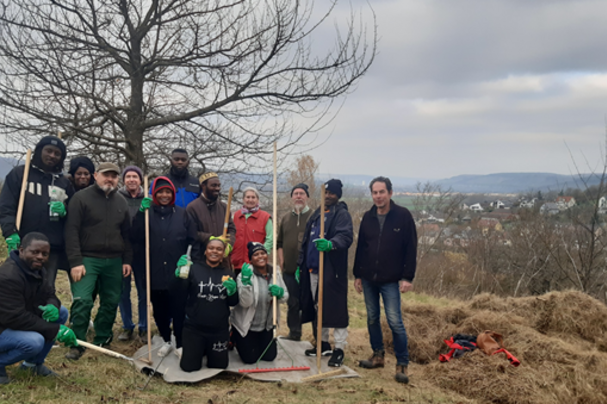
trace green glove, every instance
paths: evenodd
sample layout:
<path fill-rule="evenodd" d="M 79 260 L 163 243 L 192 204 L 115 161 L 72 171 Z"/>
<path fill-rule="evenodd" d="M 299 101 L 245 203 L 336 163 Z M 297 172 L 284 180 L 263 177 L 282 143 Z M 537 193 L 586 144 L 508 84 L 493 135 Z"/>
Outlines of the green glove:
<path fill-rule="evenodd" d="M 49 202 L 50 207 L 50 211 L 59 215 L 59 217 L 65 217 L 67 212 L 64 203 L 59 201 L 53 201 Z"/>
<path fill-rule="evenodd" d="M 332 242 L 328 240 L 323 238 L 319 238 L 312 241 L 316 244 L 315 245 L 317 250 L 323 252 L 327 252 L 332 250 L 333 246 Z"/>
<path fill-rule="evenodd" d="M 178 267 L 177 267 L 175 271 L 175 277 L 178 278 L 180 277 L 180 269 L 182 268 Z"/>
<path fill-rule="evenodd" d="M 187 255 L 182 255 L 179 259 L 177 263 L 177 267 L 187 266 L 186 265 L 188 264 L 188 259 Z"/>
<path fill-rule="evenodd" d="M 295 279 L 298 284 L 300 283 L 300 269 L 298 266 L 295 272 Z"/>
<path fill-rule="evenodd" d="M 59 311 L 56 306 L 55 306 L 51 304 L 49 304 L 42 306 L 42 305 L 37 307 L 44 313 L 42 313 L 42 317 L 45 321 L 50 322 L 56 322 L 59 318 Z"/>
<path fill-rule="evenodd" d="M 78 346 L 77 339 L 74 333 L 71 329 L 64 325 L 60 325 L 60 329 L 57 335 L 56 340 L 60 342 L 65 344 L 65 346 L 69 347 L 73 347 Z"/>
<path fill-rule="evenodd" d="M 19 247 L 21 240 L 20 241 L 20 237 L 16 232 L 5 239 L 6 241 L 7 247 L 9 251 L 15 250 Z"/>
<path fill-rule="evenodd" d="M 232 251 L 233 249 L 232 245 L 228 243 L 225 243 L 224 257 L 228 257 Z"/>
<path fill-rule="evenodd" d="M 280 299 L 284 296 L 284 289 L 277 285 L 273 284 L 268 287 L 270 295 L 274 297 L 274 296 Z"/>
<path fill-rule="evenodd" d="M 144 212 L 151 207 L 152 199 L 153 198 L 145 197 L 142 200 L 139 210 L 140 212 Z"/>
<path fill-rule="evenodd" d="M 250 264 L 248 263 L 244 263 L 241 270 L 241 280 L 243 285 L 252 285 L 251 278 L 253 274 L 253 272 Z"/>
<path fill-rule="evenodd" d="M 233 278 L 229 277 L 229 278 L 222 282 L 224 287 L 226 288 L 227 294 L 229 296 L 231 296 L 235 294 L 237 290 L 237 286 L 236 282 Z"/>

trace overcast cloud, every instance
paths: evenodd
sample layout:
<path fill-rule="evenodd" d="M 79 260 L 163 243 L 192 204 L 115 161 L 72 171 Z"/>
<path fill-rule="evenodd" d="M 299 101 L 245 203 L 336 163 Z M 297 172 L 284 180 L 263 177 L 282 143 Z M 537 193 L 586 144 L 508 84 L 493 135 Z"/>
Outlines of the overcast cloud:
<path fill-rule="evenodd" d="M 354 93 L 350 95 L 338 117 L 323 134 L 333 133 L 330 139 L 311 154 L 321 162 L 320 172 L 336 174 L 360 174 L 431 178 L 442 178 L 462 174 L 484 174 L 500 172 L 551 172 L 565 174 L 575 171 L 568 148 L 582 167 L 584 155 L 593 165 L 600 161 L 600 151 L 605 142 L 605 115 L 607 111 L 607 42 L 606 5 L 604 1 L 492 0 L 394 0 L 371 2 L 377 16 L 380 50 L 375 62 Z M 338 10 L 337 19 L 347 17 L 350 4 L 343 2 Z M 363 1 L 354 1 L 351 6 L 368 14 L 369 10 Z"/>

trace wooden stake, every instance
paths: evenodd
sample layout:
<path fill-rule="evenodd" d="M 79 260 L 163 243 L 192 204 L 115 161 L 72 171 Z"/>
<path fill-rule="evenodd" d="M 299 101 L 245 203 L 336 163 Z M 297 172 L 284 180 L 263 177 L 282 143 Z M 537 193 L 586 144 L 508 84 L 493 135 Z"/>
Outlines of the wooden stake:
<path fill-rule="evenodd" d="M 147 332 L 148 354 L 148 360 L 149 364 L 152 364 L 152 324 L 151 315 L 152 311 L 151 298 L 150 260 L 150 232 L 149 209 L 145 209 L 145 248 L 146 270 L 146 294 L 147 316 Z M 147 175 L 144 178 L 144 194 L 146 198 L 149 196 L 149 179 Z"/>
<path fill-rule="evenodd" d="M 273 232 L 272 262 L 273 270 L 273 282 L 275 286 L 277 283 L 277 243 L 276 245 L 277 237 L 277 143 L 274 141 L 273 160 L 273 212 L 272 216 Z M 277 297 L 273 295 L 273 328 L 274 338 L 277 338 Z"/>
<path fill-rule="evenodd" d="M 19 230 L 23 214 L 26 190 L 27 190 L 28 182 L 31 160 L 32 153 L 31 149 L 27 149 L 26 158 L 23 177 L 21 187 L 16 219 L 16 229 Z M 6 238 L 10 235 L 5 235 Z"/>
<path fill-rule="evenodd" d="M 324 290 L 323 286 L 324 282 L 324 251 L 319 251 L 319 268 L 318 281 L 317 298 L 318 302 L 317 317 L 317 366 L 319 374 L 322 374 L 321 367 L 322 327 L 323 315 L 323 294 Z M 320 203 L 321 201 L 320 210 L 320 232 L 319 237 L 324 239 L 325 235 L 325 184 L 322 184 L 321 188 Z"/>
<path fill-rule="evenodd" d="M 231 214 L 231 204 L 233 196 L 233 187 L 230 187 L 229 191 L 228 200 L 227 204 L 226 209 L 224 224 L 223 233 L 222 237 L 227 241 L 227 239 L 228 227 Z"/>
<path fill-rule="evenodd" d="M 60 139 L 62 139 L 62 132 L 60 131 L 58 131 L 57 137 Z"/>

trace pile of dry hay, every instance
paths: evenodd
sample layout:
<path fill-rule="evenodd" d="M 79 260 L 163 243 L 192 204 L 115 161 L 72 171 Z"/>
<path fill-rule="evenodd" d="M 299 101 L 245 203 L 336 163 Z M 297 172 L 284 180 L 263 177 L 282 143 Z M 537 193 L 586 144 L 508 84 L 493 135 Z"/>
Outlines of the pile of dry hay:
<path fill-rule="evenodd" d="M 514 298 L 501 298 L 491 295 L 480 295 L 470 301 L 459 303 L 449 307 L 438 307 L 414 304 L 403 304 L 404 317 L 409 339 L 410 358 L 414 362 L 426 365 L 414 377 L 431 380 L 443 389 L 456 392 L 480 402 L 503 403 L 607 403 L 607 306 L 583 293 L 571 291 L 567 292 L 554 292 L 538 297 Z M 448 349 L 443 340 L 457 333 L 476 335 L 486 330 L 492 330 L 503 335 L 506 348 L 522 362 L 518 368 L 511 366 L 503 354 L 488 357 L 478 350 L 446 363 L 440 363 L 438 359 L 439 353 L 446 353 Z M 385 319 L 382 325 L 388 351 L 393 350 L 392 337 Z"/>

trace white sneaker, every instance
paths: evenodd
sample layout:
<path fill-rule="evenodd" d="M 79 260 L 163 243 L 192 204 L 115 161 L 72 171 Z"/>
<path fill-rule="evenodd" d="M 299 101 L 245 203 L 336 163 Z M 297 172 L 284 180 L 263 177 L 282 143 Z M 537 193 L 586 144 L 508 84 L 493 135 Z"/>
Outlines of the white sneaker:
<path fill-rule="evenodd" d="M 174 354 L 180 359 L 181 359 L 182 355 L 183 348 L 178 348 L 174 350 Z"/>
<path fill-rule="evenodd" d="M 166 342 L 158 351 L 158 355 L 159 357 L 163 357 L 167 356 L 173 349 L 173 345 L 170 342 Z"/>

